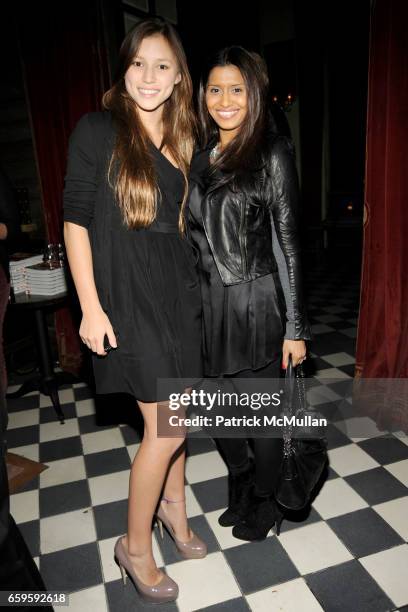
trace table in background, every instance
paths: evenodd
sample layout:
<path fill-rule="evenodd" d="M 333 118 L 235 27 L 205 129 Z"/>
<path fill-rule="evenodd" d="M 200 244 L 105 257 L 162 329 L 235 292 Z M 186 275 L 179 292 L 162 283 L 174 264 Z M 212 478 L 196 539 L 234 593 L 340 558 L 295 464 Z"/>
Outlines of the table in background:
<path fill-rule="evenodd" d="M 40 363 L 39 372 L 24 382 L 18 390 L 5 396 L 9 398 L 16 398 L 38 389 L 42 394 L 49 396 L 60 422 L 64 423 L 64 415 L 60 404 L 58 392 L 59 387 L 63 385 L 78 382 L 77 378 L 70 373 L 54 371 L 51 349 L 46 318 L 47 312 L 57 309 L 66 303 L 68 294 L 65 292 L 52 296 L 27 295 L 24 293 L 15 295 L 8 308 L 18 309 L 22 314 L 28 311 L 32 312 L 34 316 L 36 345 Z"/>

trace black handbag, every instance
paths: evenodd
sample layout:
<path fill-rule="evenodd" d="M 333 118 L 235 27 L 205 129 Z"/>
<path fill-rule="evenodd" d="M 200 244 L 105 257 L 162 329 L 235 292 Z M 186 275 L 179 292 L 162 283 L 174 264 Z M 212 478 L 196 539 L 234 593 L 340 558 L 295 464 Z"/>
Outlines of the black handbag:
<path fill-rule="evenodd" d="M 285 424 L 283 428 L 283 456 L 275 490 L 275 498 L 281 506 L 290 510 L 300 510 L 310 502 L 311 494 L 321 475 L 328 461 L 327 444 L 324 425 L 320 427 L 312 427 L 310 418 L 322 418 L 322 414 L 307 408 L 304 377 L 304 373 L 301 364 L 293 368 L 291 357 L 289 357 L 289 361 L 286 371 L 283 405 L 283 415 L 304 420 L 300 425 Z"/>

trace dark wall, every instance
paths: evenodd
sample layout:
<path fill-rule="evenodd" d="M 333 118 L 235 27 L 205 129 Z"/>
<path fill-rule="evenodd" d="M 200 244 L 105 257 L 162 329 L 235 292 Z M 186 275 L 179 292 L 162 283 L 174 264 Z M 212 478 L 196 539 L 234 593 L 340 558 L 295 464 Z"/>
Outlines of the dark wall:
<path fill-rule="evenodd" d="M 248 4 L 248 10 L 244 11 L 236 2 L 217 0 L 207 0 L 203 2 L 193 2 L 189 0 L 177 0 L 178 18 L 178 30 L 182 38 L 188 58 L 193 79 L 195 83 L 199 77 L 200 67 L 207 56 L 212 52 L 227 45 L 238 44 L 252 50 L 260 51 L 260 30 L 259 26 L 260 14 L 259 2 L 255 0 Z"/>
<path fill-rule="evenodd" d="M 294 0 L 296 39 L 291 41 L 280 41 L 282 61 L 276 66 L 276 50 L 271 54 L 269 65 L 278 91 L 287 91 L 288 74 L 294 91 L 299 97 L 303 197 L 311 222 L 319 222 L 321 215 L 321 154 L 325 61 L 328 67 L 330 129 L 331 191 L 356 192 L 363 190 L 365 146 L 365 127 L 368 62 L 369 0 L 338 0 L 306 2 L 302 0 Z M 178 28 L 185 47 L 195 86 L 198 79 L 203 61 L 214 50 L 230 44 L 239 44 L 254 50 L 260 50 L 260 24 L 267 28 L 259 0 L 251 1 L 246 11 L 237 2 L 216 0 L 193 2 L 189 0 L 177 0 Z M 119 0 L 100 0 L 104 16 L 104 24 L 112 73 L 116 63 L 117 50 L 123 36 L 123 6 Z M 15 122 L 15 117 L 9 117 L 10 110 L 17 106 L 8 99 L 1 99 L 3 112 L 7 109 L 7 115 L 0 122 Z M 18 71 L 12 67 L 19 60 L 13 52 L 14 62 L 6 61 L 6 67 L 14 73 Z M 0 144 L 4 153 L 12 150 L 8 142 Z"/>
<path fill-rule="evenodd" d="M 302 185 L 303 197 L 308 210 L 308 216 L 312 222 L 319 222 L 321 215 L 321 148 L 323 125 L 325 70 L 328 76 L 329 132 L 330 144 L 330 191 L 363 192 L 365 147 L 367 82 L 368 68 L 368 44 L 370 13 L 370 0 L 333 0 L 325 2 L 306 3 L 302 0 L 295 0 L 296 41 L 300 112 L 300 121 L 302 160 Z"/>
<path fill-rule="evenodd" d="M 361 191 L 364 172 L 366 123 L 368 71 L 370 0 L 360 0 L 356 2 L 334 2 L 329 24 L 331 34 L 328 40 L 330 129 L 331 149 L 331 191 Z"/>
<path fill-rule="evenodd" d="M 1 74 L 0 97 L 0 162 L 15 188 L 21 188 L 25 190 L 24 199 L 30 203 L 23 207 L 30 210 L 26 212 L 21 209 L 21 221 L 27 225 L 33 221 L 32 232 L 23 235 L 28 236 L 42 237 L 44 232 L 41 193 L 39 178 L 37 172 L 35 156 L 29 116 L 29 107 L 26 99 L 23 74 L 20 60 L 14 15 L 11 10 L 6 7 L 2 7 L 0 15 L 0 66 Z"/>

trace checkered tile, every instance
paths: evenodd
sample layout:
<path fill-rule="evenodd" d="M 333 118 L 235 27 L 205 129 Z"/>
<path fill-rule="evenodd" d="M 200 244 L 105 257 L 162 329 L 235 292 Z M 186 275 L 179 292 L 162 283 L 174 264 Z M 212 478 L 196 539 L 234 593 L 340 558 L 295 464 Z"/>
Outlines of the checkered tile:
<path fill-rule="evenodd" d="M 234 539 L 230 528 L 221 528 L 216 520 L 227 504 L 227 471 L 211 439 L 191 436 L 188 441 L 189 456 L 186 469 L 186 489 L 187 509 L 191 527 L 207 542 L 209 554 L 204 560 L 182 561 L 167 534 L 162 542 L 155 528 L 153 539 L 156 562 L 181 586 L 177 603 L 161 605 L 161 610 L 187 612 L 202 610 L 218 612 L 265 611 L 303 612 L 386 611 L 407 609 L 408 603 L 408 521 L 408 444 L 404 434 L 381 432 L 368 417 L 355 416 L 350 400 L 338 405 L 353 377 L 359 282 L 347 272 L 344 276 L 321 272 L 308 279 L 308 305 L 314 334 L 306 374 L 314 380 L 308 394 L 310 403 L 331 417 L 328 433 L 330 470 L 309 512 L 295 515 L 283 521 L 280 538 L 271 532 L 263 542 L 247 543 Z M 59 424 L 48 398 L 36 393 L 9 402 L 10 422 L 8 434 L 8 450 L 45 463 L 50 467 L 21 491 L 11 496 L 11 510 L 50 590 L 65 590 L 71 592 L 70 610 L 122 611 L 147 609 L 130 583 L 124 588 L 112 554 L 115 539 L 126 531 L 129 466 L 141 441 L 134 427 L 136 417 L 113 398 L 96 407 L 89 388 L 79 383 L 59 392 L 67 422 Z"/>

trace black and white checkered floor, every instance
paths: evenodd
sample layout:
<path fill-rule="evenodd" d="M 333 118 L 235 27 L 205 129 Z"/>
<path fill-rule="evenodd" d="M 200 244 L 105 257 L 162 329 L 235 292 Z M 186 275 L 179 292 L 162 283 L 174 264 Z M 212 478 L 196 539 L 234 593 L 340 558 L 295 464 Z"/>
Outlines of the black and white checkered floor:
<path fill-rule="evenodd" d="M 188 443 L 189 454 L 186 471 L 186 495 L 191 527 L 208 543 L 209 554 L 204 560 L 180 561 L 168 537 L 161 544 L 156 527 L 153 540 L 156 560 L 181 587 L 177 604 L 162 605 L 161 610 L 236 612 L 245 611 L 316 612 L 320 611 L 377 612 L 408 609 L 408 438 L 398 431 L 386 436 L 366 417 L 361 417 L 368 437 L 351 439 L 335 422 L 328 427 L 330 470 L 327 480 L 314 502 L 310 515 L 300 520 L 284 521 L 280 538 L 271 532 L 264 542 L 247 543 L 234 539 L 229 528 L 219 527 L 217 518 L 227 503 L 227 470 L 211 440 L 190 436 Z M 47 464 L 49 468 L 23 490 L 11 496 L 11 510 L 35 558 L 48 589 L 70 591 L 70 611 L 141 610 L 145 608 L 130 582 L 124 587 L 112 555 L 114 541 L 126 528 L 129 467 L 139 443 L 137 432 L 128 425 L 96 425 L 94 402 L 86 385 L 74 385 L 59 392 L 67 420 L 63 426 L 57 421 L 49 398 L 35 393 L 9 403 L 8 447 L 10 451 Z M 353 376 L 359 282 L 339 275 L 335 277 L 322 274 L 310 280 L 309 311 L 315 337 L 310 346 L 316 389 L 314 404 L 324 408 L 340 398 L 342 384 Z M 347 419 L 353 419 L 353 409 L 350 401 L 345 403 Z"/>

